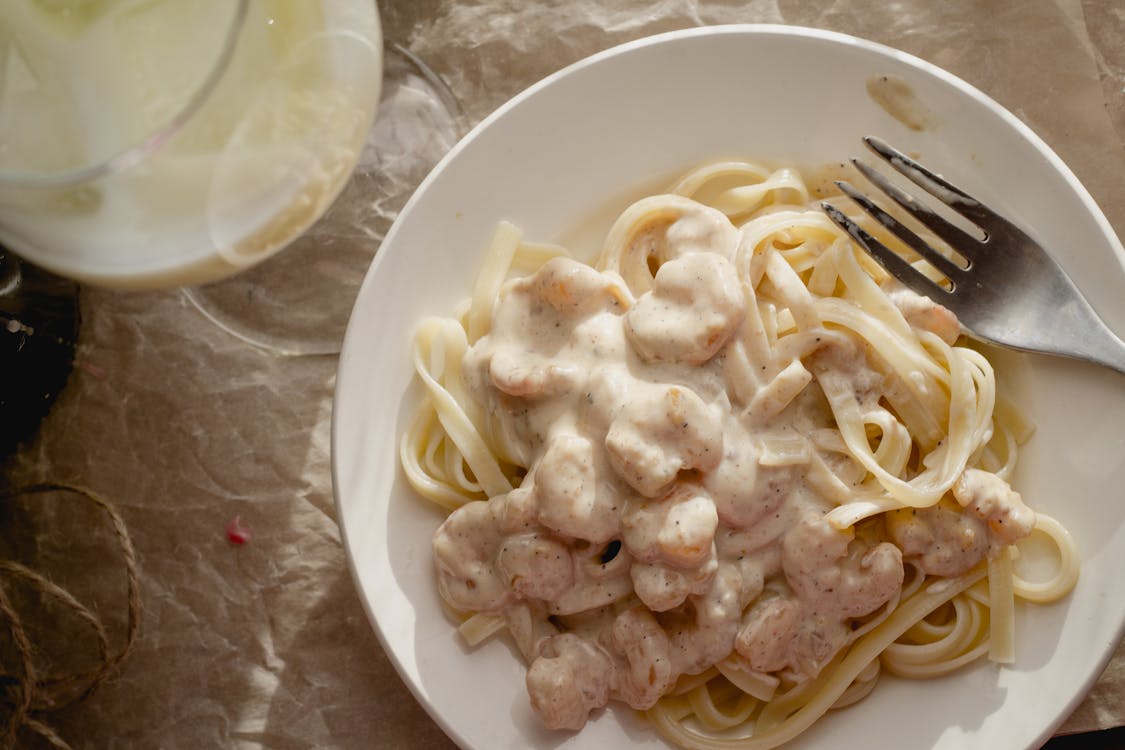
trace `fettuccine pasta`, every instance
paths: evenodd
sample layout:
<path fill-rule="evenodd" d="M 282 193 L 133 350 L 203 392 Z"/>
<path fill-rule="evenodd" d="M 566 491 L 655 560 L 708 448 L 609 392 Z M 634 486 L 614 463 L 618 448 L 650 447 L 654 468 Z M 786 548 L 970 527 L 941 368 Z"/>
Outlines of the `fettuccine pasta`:
<path fill-rule="evenodd" d="M 450 512 L 432 541 L 439 591 L 472 646 L 506 631 L 527 661 L 530 705 L 548 728 L 576 730 L 612 699 L 642 710 L 664 737 L 683 748 L 771 749 L 796 737 L 827 711 L 863 700 L 885 671 L 908 679 L 941 676 L 983 657 L 1007 664 L 1019 654 L 1012 620 L 1017 600 L 1046 604 L 1067 595 L 1079 575 L 1074 543 L 1061 523 L 1028 507 L 1010 484 L 1020 446 L 1033 429 L 1001 395 L 988 358 L 967 344 L 952 313 L 894 283 L 815 206 L 798 171 L 731 162 L 704 166 L 683 177 L 666 193 L 641 199 L 621 212 L 593 265 L 574 260 L 563 247 L 527 243 L 518 228 L 501 222 L 471 297 L 456 314 L 420 322 L 413 361 L 425 394 L 401 445 L 401 464 L 415 490 Z M 1046 581 L 1026 581 L 1017 574 L 1018 543 L 1035 532 L 1052 541 L 1057 571 Z"/>

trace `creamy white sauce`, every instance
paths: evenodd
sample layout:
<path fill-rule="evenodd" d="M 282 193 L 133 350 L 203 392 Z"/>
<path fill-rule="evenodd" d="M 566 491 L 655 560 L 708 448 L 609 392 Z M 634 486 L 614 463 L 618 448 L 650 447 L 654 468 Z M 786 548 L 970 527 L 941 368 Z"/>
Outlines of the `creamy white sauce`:
<path fill-rule="evenodd" d="M 502 613 L 530 665 L 527 683 L 533 706 L 548 727 L 576 729 L 611 698 L 647 710 L 685 674 L 697 674 L 732 654 L 749 670 L 787 675 L 793 682 L 813 678 L 847 643 L 857 621 L 895 599 L 904 579 L 904 560 L 936 575 L 954 575 L 980 562 L 1000 530 L 1027 523 L 1026 510 L 1002 480 L 967 473 L 957 490 L 957 500 L 979 515 L 971 517 L 941 505 L 839 531 L 823 518 L 837 503 L 807 470 L 813 443 L 833 426 L 832 413 L 815 380 L 829 375 L 846 380 L 863 409 L 878 414 L 881 374 L 869 364 L 864 348 L 825 328 L 810 331 L 803 357 L 784 362 L 748 360 L 749 370 L 777 376 L 743 406 L 727 359 L 750 356 L 733 343 L 746 315 L 734 261 L 741 237 L 722 214 L 699 205 L 658 236 L 642 235 L 635 242 L 658 244 L 662 262 L 649 290 L 634 300 L 619 277 L 561 257 L 550 261 L 533 275 L 508 283 L 494 307 L 491 331 L 468 349 L 461 374 L 472 395 L 490 414 L 504 454 L 530 469 L 519 488 L 488 501 L 470 503 L 450 515 L 435 534 L 434 549 L 443 597 L 459 610 Z M 915 322 L 955 338 L 957 322 L 916 296 L 898 296 Z M 842 493 L 865 474 L 855 461 L 841 451 L 828 453 Z"/>

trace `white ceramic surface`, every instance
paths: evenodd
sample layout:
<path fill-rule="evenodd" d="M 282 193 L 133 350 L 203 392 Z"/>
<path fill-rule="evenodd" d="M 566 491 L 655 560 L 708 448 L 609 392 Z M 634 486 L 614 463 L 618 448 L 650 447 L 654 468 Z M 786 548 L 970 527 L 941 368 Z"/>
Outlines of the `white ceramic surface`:
<path fill-rule="evenodd" d="M 586 235 L 595 232 L 640 189 L 704 161 L 733 156 L 815 166 L 862 154 L 861 135 L 877 134 L 927 162 L 1025 227 L 1055 254 L 1113 328 L 1125 333 L 1125 253 L 1091 198 L 1064 164 L 1036 135 L 993 101 L 953 76 L 906 54 L 844 35 L 779 26 L 734 26 L 676 32 L 624 45 L 575 64 L 517 96 L 470 133 L 429 176 L 402 214 L 377 255 L 356 303 L 339 364 L 333 428 L 333 466 L 338 513 L 356 585 L 383 644 L 417 698 L 460 746 L 474 750 L 513 748 L 666 748 L 652 729 L 620 707 L 602 712 L 578 735 L 539 730 L 524 695 L 524 667 L 502 641 L 467 651 L 439 605 L 430 558 L 430 536 L 442 516 L 412 493 L 397 464 L 397 446 L 418 393 L 411 384 L 410 333 L 425 314 L 447 314 L 468 292 L 496 221 L 513 220 L 533 239 L 550 240 L 570 235 L 578 222 L 589 218 Z M 1052 606 L 1019 608 L 1017 662 L 1005 669 L 984 662 L 945 679 L 914 683 L 886 678 L 862 704 L 828 716 L 791 747 L 836 749 L 881 747 L 970 749 L 1036 748 L 1075 707 L 1114 649 L 1125 617 L 1125 498 L 1125 379 L 1081 364 L 1022 355 L 1003 358 L 1017 374 L 1019 396 L 1039 427 L 1025 451 L 1016 484 L 1031 504 L 1055 515 L 1071 529 L 1083 552 L 1082 577 L 1071 598 Z M 910 130 L 873 102 L 864 88 L 870 76 L 889 73 L 903 78 L 935 116 L 924 131 Z"/>

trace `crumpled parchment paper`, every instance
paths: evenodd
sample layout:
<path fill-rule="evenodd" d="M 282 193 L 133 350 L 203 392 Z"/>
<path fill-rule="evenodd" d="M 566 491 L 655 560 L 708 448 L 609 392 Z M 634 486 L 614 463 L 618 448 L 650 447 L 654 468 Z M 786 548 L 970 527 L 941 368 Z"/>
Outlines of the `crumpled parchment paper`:
<path fill-rule="evenodd" d="M 381 650 L 362 610 L 348 573 L 332 506 L 329 436 L 335 357 L 286 358 L 256 349 L 214 327 L 177 291 L 131 295 L 85 289 L 78 369 L 36 438 L 7 467 L 9 482 L 49 479 L 81 483 L 115 501 L 129 525 L 140 561 L 145 610 L 139 641 L 118 675 L 88 700 L 53 719 L 56 731 L 75 747 L 453 748 L 452 744 L 417 704 Z M 1125 11 L 1117 4 L 1094 0 L 952 1 L 796 0 L 384 0 L 380 4 L 387 40 L 425 60 L 447 82 L 461 109 L 457 125 L 464 130 L 532 82 L 597 50 L 652 33 L 696 25 L 735 22 L 791 23 L 848 32 L 903 49 L 946 68 L 993 96 L 1038 132 L 1079 175 L 1121 236 L 1125 233 Z M 94 525 L 75 520 L 63 502 L 28 502 L 4 512 L 0 536 L 17 536 L 20 559 L 48 569 L 119 632 L 125 617 L 120 567 Z M 309 300 L 341 295 L 339 283 L 354 291 L 381 236 L 421 172 L 397 174 L 390 200 L 372 183 L 354 185 L 336 210 L 354 212 L 357 231 L 336 240 L 364 250 L 307 283 Z M 1125 724 L 1125 655 L 1120 654 L 1062 731 L 1073 732 Z M 225 525 L 237 514 L 253 536 L 239 547 L 226 540 Z M 37 613 L 44 633 L 65 626 Z M 69 645 L 76 659 L 89 645 L 77 636 Z M 404 144 L 418 133 L 397 133 Z"/>

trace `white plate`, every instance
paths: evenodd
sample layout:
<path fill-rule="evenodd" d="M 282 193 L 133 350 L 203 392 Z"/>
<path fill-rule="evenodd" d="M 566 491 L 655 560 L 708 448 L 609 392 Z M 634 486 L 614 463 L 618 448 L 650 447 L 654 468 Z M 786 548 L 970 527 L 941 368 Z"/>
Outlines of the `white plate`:
<path fill-rule="evenodd" d="M 561 71 L 516 97 L 471 132 L 427 178 L 387 236 L 359 294 L 340 359 L 333 425 L 333 467 L 339 518 L 358 591 L 387 652 L 418 699 L 463 748 L 667 748 L 652 730 L 621 707 L 603 712 L 578 735 L 539 730 L 524 693 L 524 667 L 501 641 L 471 652 L 462 646 L 435 593 L 429 540 L 442 515 L 413 494 L 397 465 L 397 445 L 418 392 L 411 386 L 410 333 L 421 315 L 446 314 L 468 294 L 493 227 L 500 218 L 516 222 L 534 239 L 559 239 L 589 216 L 595 230 L 641 188 L 707 160 L 733 156 L 820 165 L 860 154 L 860 136 L 874 133 L 913 153 L 1026 228 L 1058 257 L 1114 329 L 1125 332 L 1125 253 L 1091 198 L 1066 166 L 1037 136 L 992 100 L 945 71 L 895 50 L 834 33 L 778 26 L 731 26 L 674 32 L 611 49 Z M 1053 606 L 1019 608 L 1017 662 L 1007 669 L 984 663 L 935 682 L 907 682 L 886 678 L 862 704 L 826 717 L 791 747 L 847 749 L 879 746 L 958 749 L 1036 748 L 1074 708 L 1110 657 L 1125 620 L 1125 499 L 1125 379 L 1077 363 L 1018 356 L 1028 364 L 1020 398 L 1040 427 L 1023 456 L 1017 485 L 1031 504 L 1055 515 L 1073 531 L 1084 557 L 1081 580 L 1070 598 Z M 902 77 L 934 115 L 926 130 L 910 130 L 872 101 L 865 89 L 868 78 L 882 73 Z"/>

